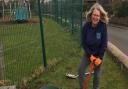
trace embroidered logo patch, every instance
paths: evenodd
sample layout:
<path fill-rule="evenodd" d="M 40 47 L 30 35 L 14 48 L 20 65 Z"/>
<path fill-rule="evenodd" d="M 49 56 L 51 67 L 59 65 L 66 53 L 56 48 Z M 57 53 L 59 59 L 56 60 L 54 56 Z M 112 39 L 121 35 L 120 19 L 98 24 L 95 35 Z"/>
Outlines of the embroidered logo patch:
<path fill-rule="evenodd" d="M 97 39 L 101 39 L 101 33 L 96 33 L 96 37 Z"/>

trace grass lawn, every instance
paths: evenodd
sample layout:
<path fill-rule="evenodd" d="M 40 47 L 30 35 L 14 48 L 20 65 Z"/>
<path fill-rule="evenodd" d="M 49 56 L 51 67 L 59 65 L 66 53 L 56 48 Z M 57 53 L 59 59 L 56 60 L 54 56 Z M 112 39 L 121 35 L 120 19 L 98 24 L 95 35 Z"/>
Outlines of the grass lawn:
<path fill-rule="evenodd" d="M 44 26 L 45 40 L 46 54 L 47 60 L 54 60 L 61 61 L 55 67 L 45 72 L 38 78 L 33 81 L 29 84 L 29 88 L 32 89 L 38 89 L 42 86 L 48 84 L 52 84 L 59 87 L 61 89 L 79 89 L 78 80 L 79 79 L 73 80 L 69 79 L 65 77 L 65 73 L 70 72 L 74 74 L 77 74 L 78 67 L 81 59 L 81 56 L 82 52 L 79 43 L 79 41 L 75 41 L 79 39 L 78 31 L 75 32 L 74 35 L 66 31 L 65 31 L 63 27 L 52 20 L 48 18 L 45 22 Z M 10 80 L 15 84 L 17 84 L 21 79 L 29 77 L 32 73 L 33 69 L 34 70 L 43 64 L 42 58 L 41 47 L 41 39 L 40 34 L 39 25 L 37 22 L 36 24 L 32 23 L 30 24 L 26 24 L 0 25 L 0 39 L 1 43 L 4 47 L 4 51 L 5 75 L 5 79 Z M 117 65 L 112 61 L 111 57 L 107 54 L 106 53 L 104 60 L 102 77 L 101 82 L 101 89 L 128 89 L 127 86 L 128 82 L 128 78 L 127 74 L 123 73 Z M 89 85 L 89 88 L 91 89 L 92 83 L 92 78 Z"/>
<path fill-rule="evenodd" d="M 5 68 L 4 75 L 5 79 L 11 81 L 12 84 L 16 84 L 23 78 L 28 77 L 35 68 L 42 64 L 41 56 L 42 58 L 41 50 L 40 33 L 39 28 L 39 24 L 7 24 L 3 25 L 4 24 L 0 25 L 0 46 L 2 43 L 3 47 L 4 55 L 4 60 Z"/>
<path fill-rule="evenodd" d="M 4 57 L 4 62 L 5 68 L 4 75 L 4 79 L 7 80 L 11 81 L 12 84 L 16 84 L 17 85 L 22 79 L 27 78 L 31 75 L 34 70 L 40 66 L 43 65 L 41 41 L 41 39 L 39 27 L 40 27 L 38 23 L 26 23 L 24 24 L 0 24 L 0 45 L 3 45 Z M 57 23 L 55 23 L 51 20 L 46 20 L 45 27 L 44 25 L 45 40 L 46 54 L 47 60 L 58 60 L 56 61 L 67 59 L 65 58 L 69 57 L 64 55 L 73 55 L 72 51 L 73 52 L 76 52 L 76 48 L 78 47 L 76 42 L 69 38 L 70 36 L 70 34 L 64 32 L 61 26 L 55 27 L 56 26 L 57 26 Z M 75 47 L 71 48 L 69 48 L 73 46 Z M 70 49 L 72 50 L 67 50 Z"/>
<path fill-rule="evenodd" d="M 65 77 L 65 73 L 70 73 L 77 74 L 78 67 L 81 59 L 81 52 L 82 54 L 80 47 L 79 49 L 79 44 L 78 42 L 73 40 L 73 38 L 75 35 L 74 36 L 69 33 L 68 33 L 63 30 L 64 28 L 59 25 L 53 21 L 49 20 L 47 20 L 47 22 L 45 25 L 45 33 L 47 33 L 54 30 L 54 33 L 50 35 L 49 36 L 54 37 L 54 36 L 57 37 L 57 38 L 48 40 L 47 40 L 46 44 L 49 40 L 52 43 L 57 43 L 53 45 L 50 46 L 52 46 L 50 49 L 48 45 L 47 46 L 47 54 L 50 56 L 59 54 L 57 58 L 57 59 L 59 58 L 63 59 L 56 67 L 44 73 L 37 79 L 30 83 L 30 89 L 39 89 L 40 87 L 48 84 L 57 86 L 58 87 L 61 89 L 79 89 L 78 79 L 69 79 Z M 106 52 L 104 59 L 104 63 L 102 69 L 101 87 L 101 89 L 128 89 L 128 77 L 126 73 L 122 72 L 118 65 L 112 61 L 112 58 Z M 89 84 L 89 88 L 87 89 L 92 89 L 92 78 Z M 58 47 L 65 47 L 61 49 L 61 51 L 57 50 L 60 48 Z M 53 47 L 56 49 L 54 51 L 50 50 Z M 61 40 L 59 40 L 57 36 L 59 35 Z M 58 44 L 60 46 L 55 46 Z M 57 40 L 56 41 L 56 42 L 53 41 Z"/>

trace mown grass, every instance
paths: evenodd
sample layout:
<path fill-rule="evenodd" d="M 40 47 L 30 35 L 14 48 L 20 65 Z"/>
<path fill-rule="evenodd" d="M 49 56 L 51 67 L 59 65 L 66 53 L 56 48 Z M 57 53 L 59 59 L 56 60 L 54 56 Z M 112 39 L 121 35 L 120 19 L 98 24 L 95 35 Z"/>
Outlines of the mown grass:
<path fill-rule="evenodd" d="M 59 89 L 79 89 L 79 84 L 78 79 L 69 79 L 65 77 L 66 72 L 67 73 L 70 73 L 77 74 L 77 70 L 79 65 L 80 59 L 80 57 L 76 56 L 72 57 L 69 58 L 71 59 L 68 59 L 62 62 L 58 65 L 52 70 L 47 72 L 33 82 L 32 82 L 30 89 L 39 89 L 39 88 L 44 86 L 47 85 L 53 85 L 59 87 Z M 127 89 L 128 79 L 127 81 L 128 77 L 127 74 L 123 73 L 120 69 L 116 64 L 116 63 L 113 62 L 110 56 L 106 54 L 104 60 L 105 58 L 102 70 L 101 84 L 101 88 L 99 89 Z M 90 79 L 88 89 L 92 89 L 92 77 L 91 80 Z"/>
<path fill-rule="evenodd" d="M 5 73 L 5 79 L 10 81 L 16 84 L 23 78 L 24 78 L 30 75 L 33 70 L 38 66 L 42 64 L 42 58 L 41 60 L 42 55 L 41 52 L 41 48 L 40 35 L 39 24 L 5 24 L 0 26 L 0 37 L 1 45 L 3 45 L 4 57 L 5 70 L 4 75 Z"/>
<path fill-rule="evenodd" d="M 33 81 L 29 84 L 29 88 L 32 89 L 38 89 L 42 86 L 46 85 L 47 84 L 51 84 L 57 86 L 61 89 L 79 89 L 78 79 L 75 80 L 69 79 L 65 77 L 65 73 L 70 72 L 74 74 L 77 74 L 78 67 L 81 59 L 81 56 L 82 52 L 79 43 L 79 36 L 77 32 L 80 32 L 78 31 L 77 31 L 73 34 L 70 33 L 64 30 L 64 28 L 51 19 L 47 19 L 45 22 L 44 27 L 44 33 L 45 40 L 46 54 L 47 60 L 53 60 L 55 59 L 61 62 L 52 69 L 43 73 L 39 78 Z M 0 28 L 0 33 L 1 45 L 2 43 L 4 47 L 4 51 L 5 71 L 5 77 L 10 80 L 16 84 L 22 79 L 27 77 L 30 76 L 33 70 L 42 65 L 43 65 L 41 47 L 41 39 L 40 35 L 39 24 L 15 24 L 11 25 L 1 25 Z M 101 89 L 127 89 L 128 79 L 127 81 L 128 77 L 127 74 L 123 73 L 117 64 L 113 62 L 111 57 L 107 54 L 106 54 L 104 59 L 103 70 L 101 81 Z M 89 85 L 89 89 L 91 89 L 92 85 L 92 78 Z"/>
<path fill-rule="evenodd" d="M 18 84 L 21 80 L 30 76 L 34 70 L 40 66 L 43 66 L 42 50 L 41 43 L 41 39 L 39 27 L 40 27 L 38 23 L 27 23 L 25 24 L 10 24 L 0 25 L 0 37 L 1 45 L 5 46 L 4 47 L 4 61 L 5 67 L 4 76 L 6 80 L 10 80 L 12 84 Z M 71 55 L 76 51 L 77 45 L 75 45 L 77 43 L 71 40 L 73 39 L 69 39 L 69 35 L 66 31 L 65 33 L 61 27 L 62 26 L 54 27 L 58 24 L 56 23 L 55 23 L 51 20 L 46 20 L 44 27 L 44 33 L 45 40 L 46 54 L 47 60 L 57 60 L 57 61 L 61 60 L 65 60 L 68 56 L 64 56 L 67 55 Z M 74 45 L 74 47 L 75 48 L 71 48 L 69 47 L 73 46 Z M 66 50 L 69 49 L 71 50 Z M 59 32 L 58 30 L 59 28 Z"/>
<path fill-rule="evenodd" d="M 68 33 L 63 30 L 64 28 L 62 27 L 58 24 L 53 21 L 49 20 L 48 21 L 46 25 L 45 24 L 45 29 L 54 30 L 54 32 L 53 34 L 57 32 L 57 33 L 61 32 L 64 34 L 56 34 L 56 36 L 60 35 L 60 38 L 65 38 L 68 40 L 61 40 L 53 39 L 59 42 L 56 43 L 62 43 L 61 45 L 65 46 L 64 50 L 62 47 L 62 49 L 63 53 L 58 55 L 64 60 L 59 63 L 56 67 L 44 73 L 37 79 L 31 82 L 29 86 L 30 89 L 38 89 L 43 86 L 48 85 L 53 85 L 59 87 L 59 89 L 79 89 L 79 86 L 78 79 L 69 79 L 66 77 L 65 76 L 66 73 L 70 73 L 77 74 L 78 67 L 81 59 L 81 54 L 82 52 L 80 48 L 79 47 L 79 42 L 72 40 L 76 38 L 70 33 Z M 111 56 L 106 53 L 104 59 L 104 61 L 102 69 L 101 87 L 101 89 L 128 89 L 128 85 L 127 87 L 128 81 L 128 77 L 126 73 L 122 72 L 119 66 L 115 63 L 113 61 L 111 57 Z M 51 51 L 48 45 L 47 47 L 47 51 L 49 55 L 49 53 L 52 55 L 56 55 L 60 52 L 54 54 L 54 51 Z M 88 89 L 92 89 L 92 78 L 91 78 Z M 52 46 L 56 48 L 57 50 L 59 46 L 54 46 L 55 44 L 53 45 Z"/>

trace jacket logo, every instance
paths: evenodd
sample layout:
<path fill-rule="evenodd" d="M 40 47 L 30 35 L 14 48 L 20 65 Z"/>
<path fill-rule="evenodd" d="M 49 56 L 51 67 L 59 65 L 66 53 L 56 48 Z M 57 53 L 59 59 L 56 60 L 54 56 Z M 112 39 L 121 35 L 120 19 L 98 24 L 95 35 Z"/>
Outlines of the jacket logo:
<path fill-rule="evenodd" d="M 101 39 L 101 33 L 96 33 L 96 37 L 97 39 Z"/>

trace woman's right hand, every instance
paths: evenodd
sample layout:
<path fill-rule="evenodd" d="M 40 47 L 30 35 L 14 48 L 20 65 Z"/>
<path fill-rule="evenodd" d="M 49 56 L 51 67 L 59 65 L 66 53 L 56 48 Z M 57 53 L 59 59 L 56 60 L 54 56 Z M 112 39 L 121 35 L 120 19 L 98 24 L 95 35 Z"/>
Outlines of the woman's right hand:
<path fill-rule="evenodd" d="M 102 62 L 102 60 L 101 59 L 96 57 L 93 55 L 90 56 L 90 61 L 96 65 L 97 66 L 99 66 Z"/>
<path fill-rule="evenodd" d="M 90 60 L 93 64 L 97 58 L 93 55 L 90 56 Z"/>

